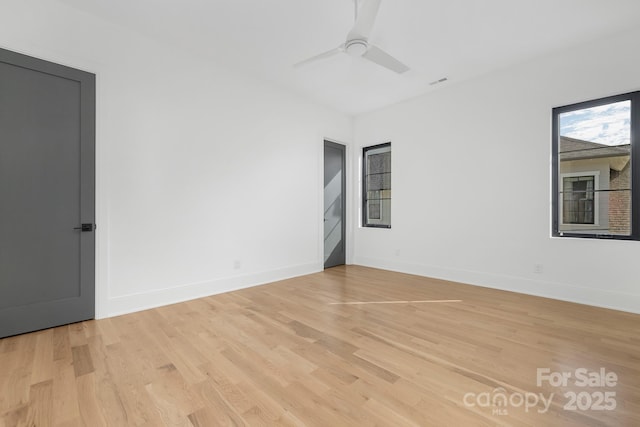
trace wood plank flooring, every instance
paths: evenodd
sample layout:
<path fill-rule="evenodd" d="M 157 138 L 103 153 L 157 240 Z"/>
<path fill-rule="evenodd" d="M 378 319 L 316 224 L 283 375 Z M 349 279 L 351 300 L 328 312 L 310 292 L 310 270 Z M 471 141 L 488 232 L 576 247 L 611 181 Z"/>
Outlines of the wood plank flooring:
<path fill-rule="evenodd" d="M 632 314 L 349 265 L 311 275 L 99 321 L 89 321 L 0 340 L 0 426 L 216 426 L 220 425 L 395 426 L 639 426 L 640 418 L 640 316 Z M 617 376 L 615 383 L 579 387 L 581 367 L 590 372 L 610 372 Z M 565 385 L 537 381 L 537 368 L 546 368 L 553 378 L 563 372 L 572 374 Z M 546 411 L 540 395 L 551 402 Z"/>

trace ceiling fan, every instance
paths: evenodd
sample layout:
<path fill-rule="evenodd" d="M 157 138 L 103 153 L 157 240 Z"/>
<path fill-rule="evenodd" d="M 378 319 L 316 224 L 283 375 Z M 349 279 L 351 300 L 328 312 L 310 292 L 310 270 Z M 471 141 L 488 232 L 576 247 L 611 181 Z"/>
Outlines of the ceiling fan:
<path fill-rule="evenodd" d="M 298 63 L 294 65 L 295 68 L 329 57 L 339 53 L 345 53 L 355 57 L 362 57 L 394 72 L 401 74 L 409 70 L 409 67 L 396 59 L 378 47 L 372 44 L 368 41 L 371 32 L 378 12 L 381 0 L 363 0 L 362 6 L 358 7 L 358 0 L 354 0 L 355 6 L 355 24 L 348 34 L 345 42 L 336 48 L 312 57 Z"/>

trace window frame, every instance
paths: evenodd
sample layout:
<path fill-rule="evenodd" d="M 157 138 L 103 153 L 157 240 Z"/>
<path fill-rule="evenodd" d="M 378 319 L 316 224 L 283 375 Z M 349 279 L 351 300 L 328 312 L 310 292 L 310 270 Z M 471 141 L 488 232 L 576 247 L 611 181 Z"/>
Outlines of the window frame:
<path fill-rule="evenodd" d="M 362 227 L 371 228 L 375 228 L 390 229 L 391 227 L 390 218 L 389 220 L 389 224 L 378 224 L 369 222 L 368 214 L 367 197 L 368 192 L 367 183 L 367 152 L 378 149 L 388 147 L 391 154 L 391 142 L 387 142 L 385 143 L 363 147 L 362 150 L 362 206 L 361 204 L 362 212 Z"/>
<path fill-rule="evenodd" d="M 640 91 L 636 91 L 605 97 L 558 107 L 552 108 L 552 166 L 551 170 L 552 176 L 552 237 L 566 237 L 600 239 L 627 240 L 640 240 L 640 111 Z M 559 143 L 560 139 L 559 118 L 561 114 L 577 110 L 595 107 L 622 101 L 630 101 L 631 106 L 630 119 L 630 142 L 631 152 L 630 156 L 631 170 L 630 186 L 631 190 L 631 216 L 630 220 L 631 230 L 630 235 L 620 235 L 603 233 L 598 234 L 575 231 L 560 231 L 561 219 L 561 201 L 559 195 L 559 187 L 562 183 L 559 171 Z M 582 172 L 581 174 L 587 175 L 590 173 Z"/>

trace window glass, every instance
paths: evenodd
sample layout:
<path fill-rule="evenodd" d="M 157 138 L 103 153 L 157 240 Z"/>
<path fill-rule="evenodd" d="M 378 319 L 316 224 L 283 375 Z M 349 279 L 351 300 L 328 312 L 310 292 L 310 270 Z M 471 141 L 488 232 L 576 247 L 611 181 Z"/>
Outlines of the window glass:
<path fill-rule="evenodd" d="M 632 103 L 637 94 L 628 94 L 554 109 L 554 234 L 559 236 L 570 235 L 606 237 L 632 237 L 632 207 L 633 201 L 632 172 Z"/>
<path fill-rule="evenodd" d="M 363 148 L 363 226 L 391 228 L 391 143 L 387 143 L 375 146 Z"/>

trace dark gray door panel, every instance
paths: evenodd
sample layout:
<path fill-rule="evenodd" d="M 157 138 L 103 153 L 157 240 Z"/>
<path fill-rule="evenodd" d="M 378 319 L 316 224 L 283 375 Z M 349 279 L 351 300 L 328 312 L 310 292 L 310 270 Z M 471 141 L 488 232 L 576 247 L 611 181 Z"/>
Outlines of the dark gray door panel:
<path fill-rule="evenodd" d="M 94 260 L 95 237 L 92 226 L 90 232 L 75 229 L 83 223 L 95 223 L 94 171 L 95 164 L 95 75 L 0 49 L 0 337 L 93 318 L 95 305 Z"/>

